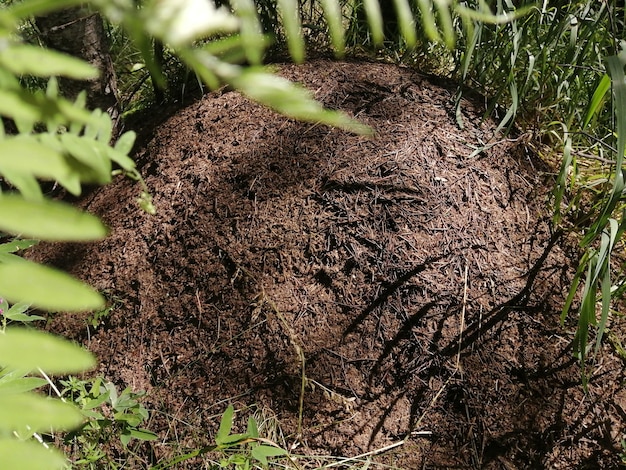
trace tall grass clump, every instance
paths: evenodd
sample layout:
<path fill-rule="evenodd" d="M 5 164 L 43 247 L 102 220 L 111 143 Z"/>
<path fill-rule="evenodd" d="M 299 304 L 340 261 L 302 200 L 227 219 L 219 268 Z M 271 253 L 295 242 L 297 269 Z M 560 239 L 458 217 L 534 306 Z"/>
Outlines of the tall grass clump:
<path fill-rule="evenodd" d="M 626 228 L 624 194 L 626 187 L 622 165 L 626 144 L 626 77 L 624 70 L 626 63 L 626 50 L 608 57 L 605 61 L 610 88 L 606 86 L 607 79 L 601 80 L 595 91 L 583 127 L 583 131 L 592 114 L 601 109 L 601 101 L 604 95 L 609 95 L 609 105 L 614 131 L 603 138 L 598 139 L 591 149 L 598 148 L 597 154 L 607 155 L 607 167 L 600 172 L 601 189 L 592 189 L 590 199 L 583 214 L 584 223 L 580 227 L 584 235 L 580 243 L 585 252 L 582 257 L 561 316 L 564 322 L 579 286 L 583 284 L 582 299 L 578 316 L 578 326 L 574 342 L 574 351 L 579 357 L 584 370 L 586 357 L 592 348 L 597 352 L 608 324 L 612 298 L 623 294 L 626 289 L 626 280 L 623 271 L 617 271 L 617 279 L 612 279 L 621 260 L 616 249 L 619 245 Z M 568 135 L 566 142 L 566 151 L 559 177 L 561 183 L 566 182 L 568 172 L 575 164 L 571 139 Z M 556 201 L 561 202 L 564 191 L 563 184 L 555 187 Z M 596 327 L 594 348 L 589 342 L 590 327 Z M 576 199 L 581 207 L 584 202 L 581 196 L 584 189 L 580 189 Z M 583 380 L 586 385 L 587 374 L 583 373 Z"/>
<path fill-rule="evenodd" d="M 478 89 L 490 98 L 489 113 L 495 112 L 505 126 L 510 125 L 516 116 L 523 127 L 531 127 L 550 143 L 563 140 L 563 130 L 570 131 L 582 125 L 590 98 L 605 72 L 603 61 L 605 57 L 615 54 L 619 29 L 615 22 L 616 8 L 606 2 L 586 1 L 558 2 L 544 0 L 541 4 L 526 2 L 526 14 L 503 24 L 492 24 L 473 22 L 472 27 L 463 31 L 457 57 L 460 76 L 464 83 Z M 510 15 L 517 10 L 511 0 L 497 2 L 496 11 L 497 15 Z M 503 107 L 506 114 L 498 114 L 497 106 Z M 603 135 L 604 129 L 598 129 L 598 137 Z"/>

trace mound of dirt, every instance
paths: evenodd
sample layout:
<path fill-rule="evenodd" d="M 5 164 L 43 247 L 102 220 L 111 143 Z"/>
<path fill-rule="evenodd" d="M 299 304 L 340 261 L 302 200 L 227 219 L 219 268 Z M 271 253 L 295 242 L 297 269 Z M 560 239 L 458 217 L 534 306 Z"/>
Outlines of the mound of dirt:
<path fill-rule="evenodd" d="M 621 362 L 608 358 L 586 398 L 580 388 L 580 371 L 571 356 L 570 337 L 558 324 L 560 309 L 571 278 L 571 265 L 558 234 L 551 233 L 545 206 L 550 185 L 545 168 L 516 139 L 493 140 L 494 122 L 480 120 L 483 112 L 475 102 L 463 102 L 464 131 L 456 126 L 453 102 L 455 87 L 438 85 L 413 71 L 385 64 L 316 62 L 281 68 L 281 75 L 305 84 L 325 106 L 343 110 L 376 129 L 376 138 L 357 136 L 320 125 L 299 123 L 279 116 L 232 92 L 213 93 L 178 113 L 158 128 L 138 157 L 159 214 L 143 214 L 136 205 L 137 186 L 124 178 L 87 196 L 80 205 L 103 218 L 113 232 L 104 242 L 85 245 L 40 245 L 33 256 L 66 269 L 116 299 L 113 312 L 98 329 L 86 328 L 84 319 L 61 314 L 50 321 L 51 329 L 83 342 L 102 359 L 102 372 L 119 383 L 147 391 L 153 418 L 149 427 L 162 435 L 163 442 L 151 446 L 153 461 L 173 455 L 172 445 L 197 447 L 210 443 L 221 413 L 230 402 L 239 408 L 251 405 L 273 412 L 288 444 L 299 442 L 298 452 L 352 456 L 405 442 L 376 459 L 395 468 L 610 468 L 617 465 L 617 443 L 624 424 Z M 472 152 L 485 143 L 487 149 L 472 157 Z M 200 468 L 197 459 L 188 468 Z"/>

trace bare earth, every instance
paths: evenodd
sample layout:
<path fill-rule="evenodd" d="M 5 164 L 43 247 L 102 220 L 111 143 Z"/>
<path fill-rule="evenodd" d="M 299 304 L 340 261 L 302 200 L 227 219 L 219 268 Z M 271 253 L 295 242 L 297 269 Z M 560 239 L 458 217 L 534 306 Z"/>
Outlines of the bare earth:
<path fill-rule="evenodd" d="M 298 123 L 275 114 L 230 91 L 208 95 L 159 125 L 136 156 L 159 211 L 155 217 L 142 213 L 136 204 L 138 184 L 122 178 L 85 196 L 79 205 L 101 216 L 113 231 L 104 242 L 85 245 L 40 245 L 32 256 L 66 269 L 107 294 L 117 305 L 99 328 L 87 328 L 84 316 L 57 315 L 50 320 L 50 329 L 82 342 L 101 358 L 101 372 L 120 385 L 147 391 L 152 417 L 148 427 L 163 439 L 137 447 L 136 469 L 184 451 L 211 443 L 221 413 L 231 402 L 239 411 L 241 425 L 252 411 L 275 420 L 288 446 L 298 443 L 295 453 L 352 456 L 406 441 L 374 460 L 401 469 L 434 468 L 516 469 L 531 468 L 616 468 L 625 421 L 624 365 L 607 344 L 585 397 L 580 384 L 580 371 L 571 351 L 573 323 L 561 329 L 559 314 L 577 256 L 560 234 L 551 233 L 547 203 L 551 182 L 549 169 L 526 150 L 521 139 L 493 139 L 494 122 L 483 121 L 480 103 L 463 100 L 464 131 L 456 126 L 453 102 L 455 86 L 437 84 L 416 72 L 383 64 L 317 61 L 301 66 L 283 66 L 282 75 L 305 84 L 325 106 L 346 111 L 377 130 L 377 138 L 356 136 L 320 125 Z M 305 374 L 301 436 L 297 436 L 303 365 Z M 204 468 L 201 457 L 178 468 Z M 476 146 L 496 143 L 472 158 Z"/>

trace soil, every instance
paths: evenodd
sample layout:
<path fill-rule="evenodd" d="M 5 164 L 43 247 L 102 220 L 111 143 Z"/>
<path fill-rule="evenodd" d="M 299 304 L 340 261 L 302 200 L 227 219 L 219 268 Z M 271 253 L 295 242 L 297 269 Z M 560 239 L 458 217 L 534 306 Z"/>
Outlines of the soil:
<path fill-rule="evenodd" d="M 137 207 L 138 185 L 125 178 L 91 192 L 78 203 L 111 226 L 111 236 L 94 244 L 40 245 L 30 256 L 65 269 L 106 293 L 114 308 L 97 329 L 86 325 L 87 315 L 56 315 L 50 319 L 50 329 L 81 342 L 101 358 L 100 372 L 117 384 L 147 391 L 146 405 L 152 412 L 149 426 L 162 440 L 140 446 L 137 468 L 212 442 L 222 411 L 234 403 L 242 425 L 251 412 L 264 417 L 268 433 L 298 454 L 353 456 L 400 444 L 372 458 L 378 463 L 401 469 L 434 468 L 617 468 L 625 420 L 624 364 L 606 344 L 596 363 L 588 394 L 583 393 L 579 366 L 572 355 L 573 324 L 560 327 L 559 315 L 578 256 L 560 232 L 552 232 L 547 204 L 553 175 L 529 150 L 522 137 L 494 137 L 495 123 L 482 117 L 484 110 L 477 99 L 462 99 L 463 130 L 457 126 L 454 109 L 455 86 L 433 80 L 415 71 L 382 63 L 315 61 L 302 66 L 282 65 L 280 74 L 307 86 L 326 107 L 343 110 L 376 130 L 374 139 L 284 118 L 227 89 L 211 94 L 181 110 L 152 130 L 136 157 L 159 212 L 151 217 Z M 177 468 L 204 468 L 202 457 Z M 299 421 L 303 370 L 305 375 L 301 427 Z M 303 469 L 312 461 L 298 459 Z"/>

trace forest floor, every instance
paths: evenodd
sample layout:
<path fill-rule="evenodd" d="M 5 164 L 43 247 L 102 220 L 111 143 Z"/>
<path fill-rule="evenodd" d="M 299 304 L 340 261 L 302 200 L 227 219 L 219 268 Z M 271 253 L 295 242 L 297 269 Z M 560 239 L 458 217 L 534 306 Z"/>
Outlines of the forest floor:
<path fill-rule="evenodd" d="M 78 204 L 101 217 L 113 230 L 105 241 L 89 244 L 42 244 L 30 255 L 72 272 L 109 296 L 114 308 L 97 329 L 87 325 L 87 315 L 55 315 L 48 328 L 81 342 L 100 357 L 100 372 L 120 386 L 146 391 L 151 420 L 146 427 L 160 434 L 160 440 L 138 446 L 137 468 L 212 442 L 222 412 L 232 403 L 238 411 L 236 423 L 244 426 L 248 415 L 262 416 L 267 434 L 299 455 L 353 456 L 400 444 L 372 458 L 378 464 L 400 469 L 435 468 L 517 469 L 530 468 L 617 468 L 626 419 L 624 364 L 607 343 L 597 359 L 587 395 L 582 390 L 580 369 L 572 354 L 574 319 L 562 329 L 558 319 L 578 257 L 573 242 L 551 230 L 548 200 L 554 173 L 528 150 L 524 137 L 494 138 L 495 122 L 484 120 L 481 102 L 465 97 L 462 102 L 463 130 L 455 123 L 454 85 L 436 82 L 412 70 L 384 64 L 317 61 L 301 66 L 282 66 L 281 75 L 305 84 L 326 107 L 341 109 L 375 129 L 374 139 L 284 118 L 228 90 L 210 94 L 166 119 L 162 116 L 135 156 L 159 211 L 152 217 L 137 207 L 138 184 L 123 178 L 87 194 Z M 206 455 L 175 468 L 205 468 Z M 298 458 L 300 468 L 314 468 L 315 458 Z M 625 332 L 624 326 L 613 323 L 613 332 Z M 300 410 L 303 430 L 297 435 Z"/>

